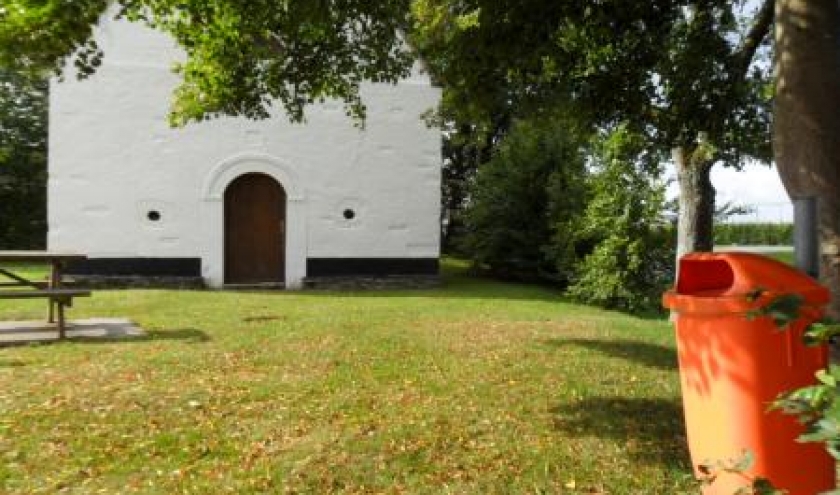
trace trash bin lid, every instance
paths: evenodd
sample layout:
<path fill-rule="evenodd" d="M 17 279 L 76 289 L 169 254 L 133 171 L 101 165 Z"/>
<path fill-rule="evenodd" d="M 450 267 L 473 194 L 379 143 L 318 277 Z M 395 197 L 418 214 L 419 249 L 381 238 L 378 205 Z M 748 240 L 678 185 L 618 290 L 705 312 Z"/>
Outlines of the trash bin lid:
<path fill-rule="evenodd" d="M 827 304 L 830 299 L 830 291 L 809 276 L 780 261 L 759 254 L 736 252 L 716 253 L 690 253 L 679 259 L 679 273 L 676 287 L 663 295 L 663 306 L 679 312 L 698 313 L 739 313 L 756 309 L 766 304 L 771 298 L 783 294 L 799 294 L 804 298 L 807 305 L 820 306 Z M 752 302 L 748 296 L 760 288 L 763 292 L 762 297 Z"/>

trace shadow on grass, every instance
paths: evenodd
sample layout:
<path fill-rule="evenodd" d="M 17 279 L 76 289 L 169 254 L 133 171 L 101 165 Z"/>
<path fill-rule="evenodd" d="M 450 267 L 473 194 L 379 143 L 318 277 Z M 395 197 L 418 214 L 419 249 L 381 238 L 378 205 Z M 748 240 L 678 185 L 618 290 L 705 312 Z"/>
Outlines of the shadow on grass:
<path fill-rule="evenodd" d="M 69 340 L 72 342 L 93 343 L 138 343 L 156 341 L 179 341 L 187 343 L 204 343 L 212 340 L 204 331 L 193 328 L 182 328 L 184 329 L 160 330 L 147 330 L 144 335 L 117 335 L 98 337 L 75 337 Z"/>
<path fill-rule="evenodd" d="M 541 302 L 566 303 L 573 302 L 566 298 L 558 288 L 532 284 L 512 283 L 483 278 L 460 278 L 454 279 L 443 278 L 440 286 L 435 287 L 401 288 L 343 289 L 317 288 L 291 292 L 294 296 L 307 297 L 378 298 L 427 298 L 436 299 L 509 300 Z M 277 291 L 276 294 L 289 294 L 289 292 Z"/>
<path fill-rule="evenodd" d="M 673 370 L 678 367 L 678 363 L 676 350 L 669 347 L 643 342 L 623 339 L 615 340 L 607 340 L 576 338 L 565 339 L 560 337 L 545 340 L 546 345 L 559 348 L 570 346 L 582 347 L 596 351 L 609 356 L 619 358 L 656 369 Z"/>
<path fill-rule="evenodd" d="M 152 341 L 167 340 L 187 341 L 193 343 L 202 343 L 210 341 L 211 339 L 204 331 L 193 328 L 183 328 L 185 329 L 159 330 L 147 331 L 147 335 L 143 337 L 140 337 L 140 340 Z"/>
<path fill-rule="evenodd" d="M 146 331 L 142 336 L 125 332 L 121 327 L 115 326 L 111 328 L 107 325 L 103 325 L 106 329 L 106 334 L 97 336 L 72 336 L 64 340 L 59 340 L 55 338 L 44 339 L 42 338 L 24 339 L 0 342 L 0 349 L 27 346 L 35 346 L 61 344 L 69 343 L 76 344 L 129 344 L 144 343 L 156 341 L 178 341 L 190 344 L 204 343 L 212 340 L 203 330 L 191 328 Z M 5 367 L 23 366 L 27 363 L 18 364 L 14 361 L 0 361 L 0 368 Z"/>
<path fill-rule="evenodd" d="M 0 368 L 17 368 L 27 366 L 29 363 L 25 361 L 17 359 L 8 359 L 6 360 L 0 359 Z"/>
<path fill-rule="evenodd" d="M 594 397 L 555 407 L 551 411 L 554 415 L 554 428 L 568 436 L 577 437 L 585 437 L 592 436 L 607 440 L 612 440 L 626 449 L 626 453 L 633 461 L 649 465 L 658 464 L 688 471 L 690 464 L 686 441 L 682 409 L 678 402 L 659 399 L 637 399 L 621 397 Z"/>
<path fill-rule="evenodd" d="M 595 311 L 606 312 L 648 321 L 666 321 L 667 312 L 656 308 L 638 312 L 623 311 L 619 309 L 607 309 L 582 303 L 567 296 L 561 287 L 550 283 L 508 281 L 483 275 L 465 275 L 451 276 L 443 275 L 439 287 L 348 289 L 312 288 L 290 292 L 284 290 L 255 292 L 265 294 L 290 294 L 301 297 L 382 298 L 412 298 L 521 301 L 559 303 L 591 308 Z"/>

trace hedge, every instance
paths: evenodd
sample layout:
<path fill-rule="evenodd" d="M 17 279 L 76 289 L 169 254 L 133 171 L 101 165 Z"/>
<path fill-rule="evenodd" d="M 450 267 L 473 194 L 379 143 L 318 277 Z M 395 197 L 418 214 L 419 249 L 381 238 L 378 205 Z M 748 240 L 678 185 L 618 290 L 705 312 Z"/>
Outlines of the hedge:
<path fill-rule="evenodd" d="M 714 231 L 715 245 L 793 245 L 793 225 L 789 223 L 727 223 L 715 225 Z"/>

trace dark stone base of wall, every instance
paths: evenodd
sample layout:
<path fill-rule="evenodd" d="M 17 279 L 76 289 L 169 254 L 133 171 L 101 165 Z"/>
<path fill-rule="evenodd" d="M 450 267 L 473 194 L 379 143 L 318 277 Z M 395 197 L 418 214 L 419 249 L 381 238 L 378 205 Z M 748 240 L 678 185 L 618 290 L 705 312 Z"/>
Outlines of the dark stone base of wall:
<path fill-rule="evenodd" d="M 307 258 L 307 275 L 312 278 L 361 276 L 374 277 L 407 276 L 420 276 L 437 275 L 439 271 L 439 260 L 435 258 Z"/>
<path fill-rule="evenodd" d="M 437 275 L 403 275 L 381 276 L 369 276 L 356 275 L 352 276 L 332 276 L 308 277 L 303 280 L 304 289 L 349 291 L 366 290 L 389 290 L 412 289 L 431 289 L 440 287 L 442 283 L 441 277 Z"/>
<path fill-rule="evenodd" d="M 81 261 L 74 262 L 65 268 L 64 272 L 70 275 L 79 276 L 140 277 L 159 277 L 164 278 L 201 277 L 201 258 L 154 258 L 132 257 L 130 258 L 91 258 Z"/>
<path fill-rule="evenodd" d="M 138 257 L 136 258 L 92 258 L 71 264 L 63 271 L 76 286 L 95 289 L 148 288 L 181 289 L 202 289 L 206 287 L 201 274 L 201 258 L 146 258 Z"/>
<path fill-rule="evenodd" d="M 304 279 L 303 284 L 304 289 L 348 291 L 376 290 L 434 289 L 442 286 L 441 276 L 433 275 L 357 276 L 309 277 Z M 203 279 L 199 277 L 145 276 L 111 276 L 89 275 L 72 275 L 67 281 L 67 285 L 95 289 L 171 289 L 198 290 L 207 288 Z M 254 289 L 269 290 L 268 288 L 252 287 L 243 287 L 243 289 Z M 226 291 L 238 288 L 225 286 Z"/>
<path fill-rule="evenodd" d="M 307 258 L 307 271 L 309 275 L 304 281 L 304 289 L 357 290 L 429 289 L 441 286 L 438 258 Z M 132 257 L 127 258 L 92 258 L 70 264 L 63 272 L 75 281 L 79 287 L 100 288 L 148 288 L 193 289 L 206 288 L 202 276 L 202 258 L 154 258 Z M 224 289 L 263 290 L 276 290 L 282 287 L 258 285 L 225 285 Z"/>
<path fill-rule="evenodd" d="M 93 289 L 136 289 L 140 288 L 147 289 L 202 289 L 207 288 L 202 277 L 158 276 L 114 276 L 92 275 L 70 275 L 68 285 Z"/>

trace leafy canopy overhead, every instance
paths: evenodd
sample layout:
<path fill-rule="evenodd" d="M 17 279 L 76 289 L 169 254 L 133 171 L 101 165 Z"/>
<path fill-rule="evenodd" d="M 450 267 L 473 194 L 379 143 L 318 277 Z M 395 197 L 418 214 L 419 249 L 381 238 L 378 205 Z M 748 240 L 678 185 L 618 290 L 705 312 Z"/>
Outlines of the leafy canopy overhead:
<path fill-rule="evenodd" d="M 103 55 L 93 40 L 93 27 L 103 15 L 129 18 L 170 34 L 186 52 L 186 61 L 178 68 L 184 79 L 175 96 L 172 119 L 178 124 L 223 114 L 265 118 L 273 102 L 279 102 L 293 120 L 302 120 L 306 105 L 327 98 L 344 99 L 348 113 L 358 118 L 365 114 L 358 87 L 363 80 L 395 82 L 408 74 L 412 57 L 400 34 L 404 32 L 445 89 L 444 110 L 461 114 L 460 120 L 479 122 L 507 112 L 534 114 L 560 101 L 572 101 L 596 123 L 610 125 L 626 122 L 649 135 L 663 149 L 695 142 L 701 133 L 720 151 L 749 148 L 768 129 L 767 99 L 761 90 L 767 79 L 766 72 L 749 70 L 772 17 L 772 1 L 766 0 L 758 11 L 748 13 L 745 0 L 652 0 L 648 2 L 550 0 L 119 0 L 6 0 L 0 10 L 0 67 L 61 71 L 71 60 L 82 77 L 94 72 Z M 751 14 L 763 29 L 755 30 L 738 20 Z"/>
<path fill-rule="evenodd" d="M 741 0 L 654 0 L 647 2 L 604 0 L 597 2 L 527 0 L 416 0 L 413 5 L 414 21 L 412 40 L 445 90 L 443 117 L 479 121 L 510 110 L 527 116 L 558 103 L 573 102 L 581 114 L 601 126 L 613 127 L 623 123 L 646 135 L 663 152 L 675 146 L 693 146 L 700 136 L 714 145 L 719 157 L 730 163 L 738 163 L 741 154 L 766 158 L 769 127 L 769 64 L 754 64 L 760 47 L 766 43 L 772 16 L 772 0 L 759 5 Z"/>
<path fill-rule="evenodd" d="M 110 0 L 6 0 L 0 8 L 0 66 L 18 70 L 63 72 L 68 63 L 73 63 L 80 78 L 91 75 L 106 56 L 94 42 L 95 24 L 104 16 L 123 18 L 142 23 L 171 35 L 186 53 L 186 61 L 176 68 L 183 78 L 173 103 L 172 120 L 178 125 L 223 114 L 253 118 L 266 118 L 274 101 L 279 102 L 292 120 L 302 121 L 306 105 L 329 98 L 343 99 L 349 116 L 364 117 L 364 109 L 359 93 L 361 81 L 394 82 L 409 74 L 412 59 L 399 33 L 408 26 L 408 0 L 382 0 L 374 2 L 363 0 L 117 0 L 112 8 Z"/>
<path fill-rule="evenodd" d="M 619 111 L 634 112 L 648 103 L 655 92 L 646 69 L 653 66 L 662 56 L 662 42 L 679 13 L 680 1 L 658 0 L 648 3 L 607 0 L 595 3 L 566 0 L 418 0 L 413 4 L 414 26 L 411 39 L 446 91 L 444 104 L 469 120 L 478 120 L 507 109 L 530 114 L 551 105 L 558 99 L 590 103 L 596 100 L 599 120 L 624 120 Z"/>

